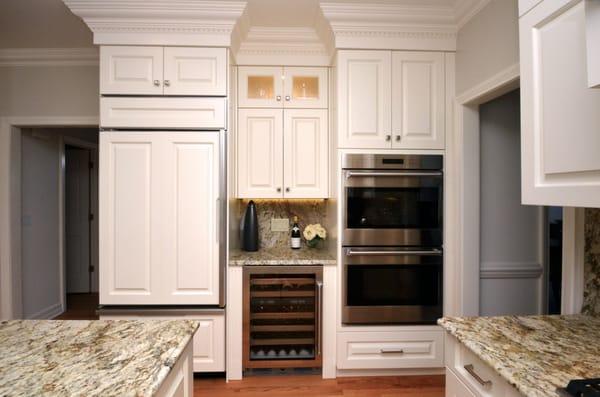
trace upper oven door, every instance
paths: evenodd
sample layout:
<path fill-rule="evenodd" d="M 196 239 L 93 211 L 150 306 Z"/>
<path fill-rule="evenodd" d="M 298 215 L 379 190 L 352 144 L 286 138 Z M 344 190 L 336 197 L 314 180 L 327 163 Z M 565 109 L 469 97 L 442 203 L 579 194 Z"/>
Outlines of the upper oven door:
<path fill-rule="evenodd" d="M 443 214 L 443 173 L 438 171 L 382 170 L 347 170 L 343 170 L 343 246 L 426 246 L 435 247 L 442 246 Z"/>

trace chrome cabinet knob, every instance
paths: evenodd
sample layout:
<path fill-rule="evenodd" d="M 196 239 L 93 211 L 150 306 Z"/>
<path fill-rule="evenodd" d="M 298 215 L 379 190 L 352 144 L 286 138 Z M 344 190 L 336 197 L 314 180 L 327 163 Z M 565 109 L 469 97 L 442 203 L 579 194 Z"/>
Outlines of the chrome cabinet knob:
<path fill-rule="evenodd" d="M 277 97 L 276 95 L 276 100 L 279 101 L 281 101 L 281 97 L 279 94 Z"/>
<path fill-rule="evenodd" d="M 279 186 L 276 190 L 279 194 L 282 190 Z"/>
<path fill-rule="evenodd" d="M 286 96 L 285 99 L 286 101 L 290 101 L 291 97 L 290 99 L 290 96 Z"/>
<path fill-rule="evenodd" d="M 160 81 L 158 80 L 154 80 L 153 83 L 155 87 L 156 85 L 156 87 L 160 86 Z"/>
<path fill-rule="evenodd" d="M 170 80 L 164 80 L 164 85 L 167 87 L 171 86 L 170 85 Z"/>
<path fill-rule="evenodd" d="M 391 141 L 391 135 L 386 135 L 386 141 Z"/>
<path fill-rule="evenodd" d="M 396 135 L 395 140 L 398 142 L 402 141 L 401 140 L 401 136 L 400 135 Z"/>

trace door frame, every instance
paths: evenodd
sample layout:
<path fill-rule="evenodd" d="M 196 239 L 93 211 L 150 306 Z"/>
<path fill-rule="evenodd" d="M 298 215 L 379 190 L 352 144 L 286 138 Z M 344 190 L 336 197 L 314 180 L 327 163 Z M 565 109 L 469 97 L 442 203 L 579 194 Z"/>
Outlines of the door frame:
<path fill-rule="evenodd" d="M 99 127 L 99 116 L 49 116 L 45 117 L 31 116 L 22 117 L 0 117 L 0 319 L 14 319 L 22 317 L 22 304 L 21 269 L 22 265 L 21 258 L 21 128 L 95 127 Z M 59 241 L 64 241 L 64 225 L 59 221 Z M 59 263 L 64 263 L 64 248 L 61 244 L 59 248 Z M 59 217 L 64 218 L 63 207 L 59 205 Z M 64 279 L 61 279 L 61 290 L 64 290 Z M 59 196 L 59 203 L 64 199 Z"/>
<path fill-rule="evenodd" d="M 516 63 L 456 97 L 454 103 L 454 133 L 447 138 L 447 165 L 449 169 L 447 191 L 450 207 L 448 223 L 456 226 L 456 235 L 448 234 L 449 253 L 452 258 L 453 270 L 449 282 L 454 293 L 450 294 L 445 315 L 462 316 L 478 316 L 480 301 L 480 178 L 480 132 L 479 105 L 503 95 L 519 87 L 520 73 L 520 65 Z M 584 225 L 583 209 L 564 208 L 563 217 L 563 255 L 562 306 L 561 310 L 563 314 L 579 312 L 583 301 Z M 544 255 L 544 244 L 540 244 L 540 262 L 544 268 L 539 276 L 540 284 L 545 279 L 546 265 Z M 540 312 L 544 312 L 545 302 L 545 287 L 541 285 L 538 306 Z M 539 224 L 542 231 L 543 216 Z"/>

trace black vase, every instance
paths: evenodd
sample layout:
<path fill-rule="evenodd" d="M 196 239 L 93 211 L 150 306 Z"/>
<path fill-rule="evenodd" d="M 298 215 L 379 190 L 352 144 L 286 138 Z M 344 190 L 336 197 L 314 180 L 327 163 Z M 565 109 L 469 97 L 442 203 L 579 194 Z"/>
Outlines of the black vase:
<path fill-rule="evenodd" d="M 245 213 L 241 221 L 240 232 L 241 246 L 244 251 L 258 251 L 259 247 L 258 234 L 258 225 L 257 212 L 255 204 L 251 199 L 248 204 L 246 208 Z"/>

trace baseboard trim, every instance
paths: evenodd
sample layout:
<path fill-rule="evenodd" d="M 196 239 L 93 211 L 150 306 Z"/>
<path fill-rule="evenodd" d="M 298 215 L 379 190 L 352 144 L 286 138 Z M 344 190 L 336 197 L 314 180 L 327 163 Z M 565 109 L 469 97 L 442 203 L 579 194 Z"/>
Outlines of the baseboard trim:
<path fill-rule="evenodd" d="M 59 302 L 35 313 L 26 317 L 28 319 L 51 319 L 61 314 L 63 311 L 62 307 L 60 302 Z"/>
<path fill-rule="evenodd" d="M 542 277 L 543 272 L 543 267 L 541 264 L 533 262 L 529 263 L 528 262 L 520 263 L 508 262 L 510 263 L 482 263 L 480 271 L 480 279 L 529 279 Z"/>

